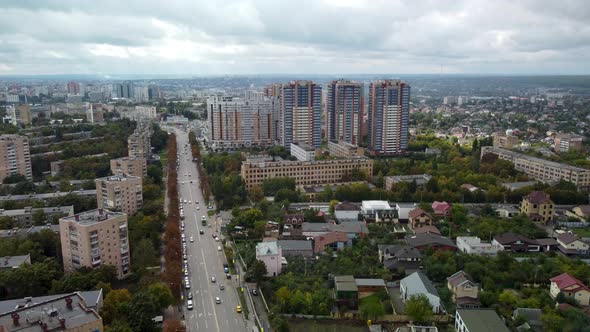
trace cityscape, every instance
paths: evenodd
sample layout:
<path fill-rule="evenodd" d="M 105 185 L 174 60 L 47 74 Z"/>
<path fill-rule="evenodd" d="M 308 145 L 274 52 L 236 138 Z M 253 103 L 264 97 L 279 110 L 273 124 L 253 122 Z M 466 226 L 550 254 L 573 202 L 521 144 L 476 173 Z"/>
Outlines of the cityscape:
<path fill-rule="evenodd" d="M 63 0 L 0 4 L 5 15 L 0 48 L 0 332 L 50 331 L 389 332 L 590 331 L 590 64 L 586 55 L 590 47 L 590 3 L 574 0 L 560 4 L 522 1 L 392 2 L 345 1 L 289 2 L 241 1 L 101 2 L 96 4 Z"/>

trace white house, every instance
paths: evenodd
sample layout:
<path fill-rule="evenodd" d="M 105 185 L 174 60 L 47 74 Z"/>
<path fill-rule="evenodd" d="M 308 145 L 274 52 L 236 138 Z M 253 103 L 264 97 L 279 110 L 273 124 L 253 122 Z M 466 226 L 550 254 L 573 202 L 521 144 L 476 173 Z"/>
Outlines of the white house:
<path fill-rule="evenodd" d="M 371 200 L 362 201 L 361 209 L 361 213 L 365 219 L 374 220 L 377 222 L 390 221 L 397 218 L 397 212 L 395 208 L 391 207 L 387 201 Z"/>
<path fill-rule="evenodd" d="M 468 254 L 485 255 L 495 256 L 500 251 L 504 249 L 501 245 L 496 244 L 487 242 L 482 242 L 479 237 L 457 237 L 456 241 L 457 247 L 460 251 Z"/>
<path fill-rule="evenodd" d="M 421 272 L 414 272 L 414 273 L 404 278 L 400 282 L 400 289 L 402 301 L 405 303 L 413 295 L 425 295 L 428 299 L 433 309 L 432 309 L 434 313 L 440 313 L 444 312 L 444 308 L 442 307 L 439 295 L 435 287 L 429 279 Z"/>
<path fill-rule="evenodd" d="M 267 271 L 267 276 L 276 276 L 280 274 L 282 269 L 282 248 L 278 246 L 277 241 L 270 241 L 266 242 L 261 242 L 256 245 L 256 259 L 261 261 L 265 263 Z"/>

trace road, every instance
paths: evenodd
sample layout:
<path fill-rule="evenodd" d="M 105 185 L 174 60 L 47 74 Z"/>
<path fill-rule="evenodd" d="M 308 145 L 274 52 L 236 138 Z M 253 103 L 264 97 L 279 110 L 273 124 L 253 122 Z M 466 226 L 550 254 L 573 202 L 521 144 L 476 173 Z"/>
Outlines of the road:
<path fill-rule="evenodd" d="M 216 232 L 215 221 L 207 217 L 207 209 L 199 185 L 198 172 L 190 154 L 190 148 L 184 149 L 188 142 L 188 133 L 179 129 L 175 129 L 178 150 L 180 154 L 178 176 L 179 199 L 192 202 L 184 204 L 185 232 L 189 270 L 190 291 L 193 295 L 194 310 L 188 310 L 186 306 L 186 289 L 183 308 L 188 331 L 215 331 L 219 332 L 232 331 L 242 331 L 247 332 L 246 322 L 242 314 L 236 312 L 236 307 L 239 303 L 237 286 L 238 282 L 234 276 L 231 280 L 226 279 L 223 265 L 225 258 L 223 251 L 218 250 L 222 243 L 215 241 L 212 235 Z M 202 216 L 206 216 L 208 226 L 202 226 L 201 220 Z M 221 304 L 215 304 L 216 296 L 221 298 Z M 216 278 L 215 284 L 211 280 L 212 276 Z M 219 285 L 224 285 L 225 289 L 221 290 Z M 200 235 L 199 230 L 204 230 L 204 234 Z M 189 242 L 192 235 L 194 242 Z"/>

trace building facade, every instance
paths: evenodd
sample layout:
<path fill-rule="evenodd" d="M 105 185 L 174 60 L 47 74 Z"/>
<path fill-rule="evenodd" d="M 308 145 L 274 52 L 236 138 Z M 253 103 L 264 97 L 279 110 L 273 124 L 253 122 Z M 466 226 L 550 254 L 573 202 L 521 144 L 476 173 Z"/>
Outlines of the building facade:
<path fill-rule="evenodd" d="M 320 85 L 310 81 L 291 81 L 280 86 L 279 109 L 279 143 L 288 149 L 291 143 L 296 142 L 303 142 L 315 147 L 320 147 L 321 143 L 321 109 L 322 89 Z"/>
<path fill-rule="evenodd" d="M 114 211 L 119 211 L 129 215 L 134 215 L 138 210 L 142 208 L 143 201 L 142 190 L 142 178 L 140 177 L 125 175 L 115 175 L 96 179 L 95 178 L 97 199 L 97 207 Z"/>
<path fill-rule="evenodd" d="M 30 110 L 30 106 L 27 104 L 21 104 L 19 105 L 11 105 L 7 106 L 7 114 L 10 118 L 12 124 L 16 126 L 19 125 L 24 125 L 26 126 L 32 124 L 32 119 Z"/>
<path fill-rule="evenodd" d="M 70 273 L 82 267 L 96 268 L 102 265 L 110 265 L 116 268 L 118 278 L 124 278 L 131 272 L 130 263 L 130 253 L 128 235 L 127 214 L 101 209 L 95 209 L 71 216 L 61 218 L 59 222 L 60 228 L 60 236 L 64 269 L 65 273 Z"/>
<path fill-rule="evenodd" d="M 151 154 L 151 128 L 149 124 L 144 122 L 139 124 L 133 134 L 128 137 L 128 156 L 131 158 L 140 158 L 149 159 Z"/>
<path fill-rule="evenodd" d="M 499 133 L 493 133 L 493 147 L 498 148 L 511 149 L 520 143 L 518 137 L 511 135 L 507 135 Z"/>
<path fill-rule="evenodd" d="M 112 173 L 116 175 L 120 175 L 124 174 L 132 176 L 143 177 L 147 176 L 147 163 L 145 158 L 139 158 L 121 157 L 123 158 L 111 159 L 110 162 L 110 168 Z"/>
<path fill-rule="evenodd" d="M 290 146 L 290 154 L 295 157 L 299 161 L 315 161 L 316 149 L 308 144 L 301 142 L 293 142 Z"/>
<path fill-rule="evenodd" d="M 266 242 L 261 242 L 256 245 L 256 259 L 262 261 L 265 265 L 267 269 L 267 276 L 276 276 L 280 274 L 282 270 L 282 248 L 279 246 L 277 241 L 270 241 Z"/>
<path fill-rule="evenodd" d="M 0 138 L 0 181 L 11 175 L 21 174 L 31 181 L 32 178 L 32 171 L 30 154 L 28 138 L 26 136 L 12 135 L 2 135 Z"/>
<path fill-rule="evenodd" d="M 327 87 L 326 115 L 327 117 L 327 138 L 330 140 L 339 140 L 350 144 L 359 145 L 362 140 L 361 138 L 364 104 L 364 89 L 362 83 L 345 80 L 336 80 L 329 83 Z"/>
<path fill-rule="evenodd" d="M 533 191 L 528 195 L 524 196 L 521 202 L 520 207 L 520 212 L 528 217 L 533 221 L 550 222 L 553 218 L 554 208 L 554 204 L 551 200 L 549 196 L 543 192 L 539 191 Z"/>
<path fill-rule="evenodd" d="M 391 80 L 371 82 L 369 91 L 368 112 L 368 136 L 369 148 L 374 155 L 391 155 L 403 153 L 407 150 L 408 144 L 408 123 L 409 115 L 410 85 L 401 81 Z"/>
<path fill-rule="evenodd" d="M 554 139 L 554 148 L 556 152 L 561 153 L 566 153 L 570 151 L 583 151 L 583 136 L 578 135 L 569 133 L 571 134 L 557 134 Z"/>
<path fill-rule="evenodd" d="M 343 158 L 356 157 L 364 156 L 364 148 L 358 146 L 353 144 L 348 143 L 344 141 L 336 141 L 330 140 L 328 143 L 328 151 L 331 157 Z"/>

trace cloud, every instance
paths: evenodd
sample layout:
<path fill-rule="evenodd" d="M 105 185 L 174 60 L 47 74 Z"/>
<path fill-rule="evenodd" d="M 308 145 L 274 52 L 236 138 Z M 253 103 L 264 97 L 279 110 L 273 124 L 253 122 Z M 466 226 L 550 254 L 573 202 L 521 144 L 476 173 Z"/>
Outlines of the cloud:
<path fill-rule="evenodd" d="M 373 73 L 423 73 L 438 72 L 442 66 L 457 73 L 479 73 L 590 74 L 590 59 L 586 55 L 590 49 L 590 2 L 583 0 L 563 0 L 558 3 L 547 0 L 462 0 L 450 1 L 428 0 L 305 0 L 297 1 L 275 0 L 200 1 L 194 0 L 112 0 L 90 1 L 68 0 L 20 0 L 0 3 L 3 16 L 0 25 L 0 73 L 5 74 L 62 74 L 91 73 L 114 74 L 201 74 L 315 73 L 334 74 Z"/>

